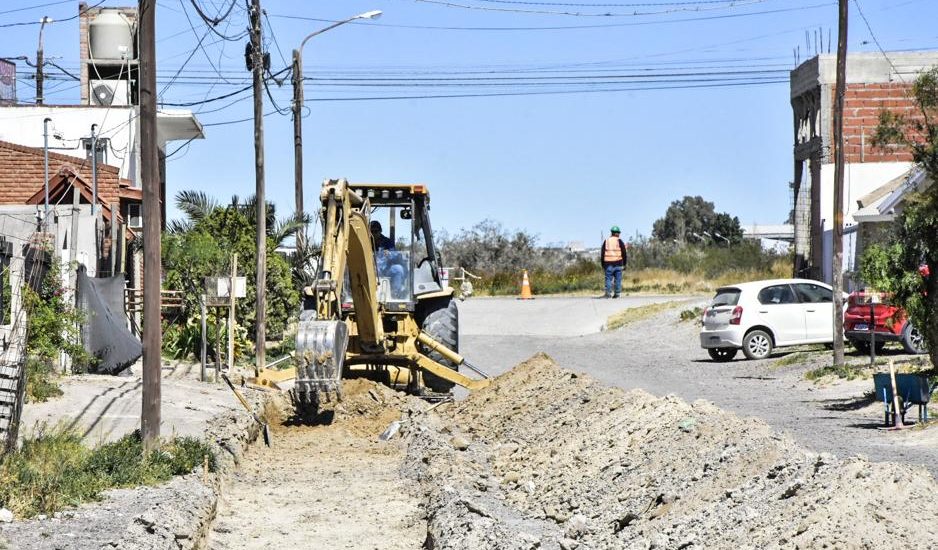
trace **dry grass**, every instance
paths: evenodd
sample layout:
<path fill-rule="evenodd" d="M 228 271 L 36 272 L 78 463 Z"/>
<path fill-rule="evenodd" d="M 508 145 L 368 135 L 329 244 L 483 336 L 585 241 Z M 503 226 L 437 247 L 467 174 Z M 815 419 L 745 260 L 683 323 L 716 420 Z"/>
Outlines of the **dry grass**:
<path fill-rule="evenodd" d="M 606 330 L 615 330 L 632 323 L 652 317 L 662 312 L 682 306 L 686 305 L 692 301 L 671 301 L 644 305 L 627 309 L 612 315 L 607 318 L 606 325 Z"/>

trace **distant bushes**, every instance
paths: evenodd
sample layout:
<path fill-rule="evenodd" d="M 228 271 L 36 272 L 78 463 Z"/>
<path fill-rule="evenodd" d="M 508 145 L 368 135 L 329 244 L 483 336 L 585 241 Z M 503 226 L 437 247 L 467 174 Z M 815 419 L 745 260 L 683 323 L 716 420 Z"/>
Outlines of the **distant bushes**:
<path fill-rule="evenodd" d="M 496 221 L 486 220 L 467 230 L 462 230 L 451 237 L 443 232 L 438 238 L 446 265 L 463 267 L 483 279 L 474 283 L 477 295 L 509 295 L 519 293 L 522 271 L 528 270 L 532 291 L 536 294 L 571 293 L 583 291 L 598 292 L 603 288 L 604 278 L 598 259 L 598 253 L 574 253 L 563 248 L 537 247 L 537 237 L 523 231 L 509 231 Z M 790 256 L 764 251 L 758 242 L 747 241 L 729 246 L 690 245 L 640 238 L 630 244 L 628 267 L 623 276 L 623 292 L 678 293 L 708 292 L 719 285 L 742 281 L 791 276 Z"/>

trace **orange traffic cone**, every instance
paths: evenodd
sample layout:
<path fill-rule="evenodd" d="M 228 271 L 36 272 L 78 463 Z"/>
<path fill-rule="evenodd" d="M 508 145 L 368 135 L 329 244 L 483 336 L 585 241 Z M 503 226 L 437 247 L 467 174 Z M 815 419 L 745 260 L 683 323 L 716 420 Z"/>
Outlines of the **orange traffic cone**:
<path fill-rule="evenodd" d="M 534 299 L 532 294 L 527 271 L 528 270 L 524 270 L 521 289 L 521 293 L 518 299 L 523 300 L 530 300 Z"/>

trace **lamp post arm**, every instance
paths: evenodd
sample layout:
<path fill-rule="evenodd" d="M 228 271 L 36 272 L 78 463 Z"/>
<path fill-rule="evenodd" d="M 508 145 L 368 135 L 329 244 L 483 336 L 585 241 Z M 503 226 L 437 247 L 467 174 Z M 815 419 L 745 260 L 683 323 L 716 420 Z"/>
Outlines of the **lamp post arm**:
<path fill-rule="evenodd" d="M 302 41 L 299 49 L 301 52 L 307 42 L 307 41 L 316 36 L 323 33 L 333 29 L 337 27 L 355 20 L 361 17 L 355 16 L 332 24 L 322 29 L 313 32 L 307 35 Z"/>

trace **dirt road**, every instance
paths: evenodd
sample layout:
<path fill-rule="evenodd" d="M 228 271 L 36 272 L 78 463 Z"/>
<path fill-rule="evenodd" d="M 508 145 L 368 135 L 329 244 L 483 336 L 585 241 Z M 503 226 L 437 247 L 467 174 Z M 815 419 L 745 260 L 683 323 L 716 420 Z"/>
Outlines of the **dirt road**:
<path fill-rule="evenodd" d="M 679 322 L 676 309 L 611 332 L 596 332 L 582 336 L 518 336 L 509 329 L 525 318 L 510 316 L 519 307 L 514 300 L 505 299 L 505 308 L 499 308 L 502 299 L 486 299 L 461 303 L 461 318 L 471 319 L 468 334 L 464 331 L 461 341 L 462 353 L 486 371 L 499 374 L 538 352 L 546 352 L 565 368 L 587 373 L 605 383 L 625 389 L 639 388 L 659 396 L 674 394 L 688 401 L 706 399 L 724 409 L 763 420 L 777 430 L 789 433 L 801 444 L 815 451 L 833 453 L 841 457 L 863 455 L 878 461 L 895 461 L 924 466 L 938 477 L 938 430 L 911 430 L 900 434 L 878 430 L 883 418 L 882 405 L 870 398 L 873 383 L 869 380 L 841 381 L 821 385 L 804 379 L 805 372 L 829 361 L 829 355 L 821 353 L 808 361 L 779 366 L 778 361 L 792 352 L 780 349 L 765 361 L 747 361 L 740 355 L 730 363 L 713 363 L 698 343 L 698 327 L 692 322 Z M 545 326 L 565 324 L 572 306 L 587 312 L 594 307 L 589 298 L 563 298 L 558 301 L 559 308 L 542 307 L 538 322 Z M 490 330 L 486 318 L 492 311 L 505 311 L 498 318 L 498 330 Z M 619 303 L 622 308 L 644 303 L 645 298 L 626 297 Z M 897 348 L 885 351 L 885 357 L 905 358 Z M 543 306 L 553 298 L 541 298 Z M 670 301 L 674 298 L 661 297 L 658 301 Z"/>
<path fill-rule="evenodd" d="M 381 443 L 376 438 L 399 414 L 403 398 L 384 388 L 355 382 L 347 385 L 348 396 L 337 411 L 333 424 L 311 426 L 283 424 L 273 426 L 272 448 L 257 443 L 246 455 L 237 474 L 225 490 L 207 547 L 214 550 L 233 549 L 303 548 L 412 550 L 421 547 L 426 537 L 426 525 L 420 506 L 422 500 L 398 473 L 404 452 L 398 442 Z"/>
<path fill-rule="evenodd" d="M 778 366 L 774 361 L 714 364 L 695 346 L 696 326 L 678 321 L 675 309 L 616 331 L 562 336 L 555 328 L 549 337 L 513 337 L 504 333 L 513 323 L 503 317 L 488 330 L 482 315 L 470 305 L 463 310 L 470 320 L 462 341 L 464 353 L 495 372 L 506 371 L 490 387 L 429 412 L 426 403 L 364 380 L 344 381 L 345 399 L 314 425 L 278 424 L 271 449 L 258 444 L 247 454 L 225 493 L 206 547 L 217 550 L 239 548 L 351 548 L 452 550 L 714 548 L 872 548 L 938 544 L 938 531 L 928 519 L 938 500 L 934 477 L 918 464 L 934 465 L 930 429 L 889 435 L 864 426 L 879 421 L 877 405 L 863 400 L 864 382 L 817 386 L 803 379 L 805 364 Z M 566 301 L 559 316 L 606 314 L 591 304 Z M 851 458 L 860 448 L 880 452 L 874 459 L 899 458 L 915 466 Z M 562 323 L 543 302 L 537 317 L 511 305 L 539 323 Z M 377 436 L 394 420 L 403 421 L 398 437 L 381 443 Z M 556 354 L 559 365 L 542 353 L 516 365 L 515 358 L 540 349 Z M 721 406 L 764 418 L 770 423 L 725 412 Z M 794 437 L 778 433 L 771 424 L 787 427 Z M 841 450 L 839 458 L 822 451 Z"/>

